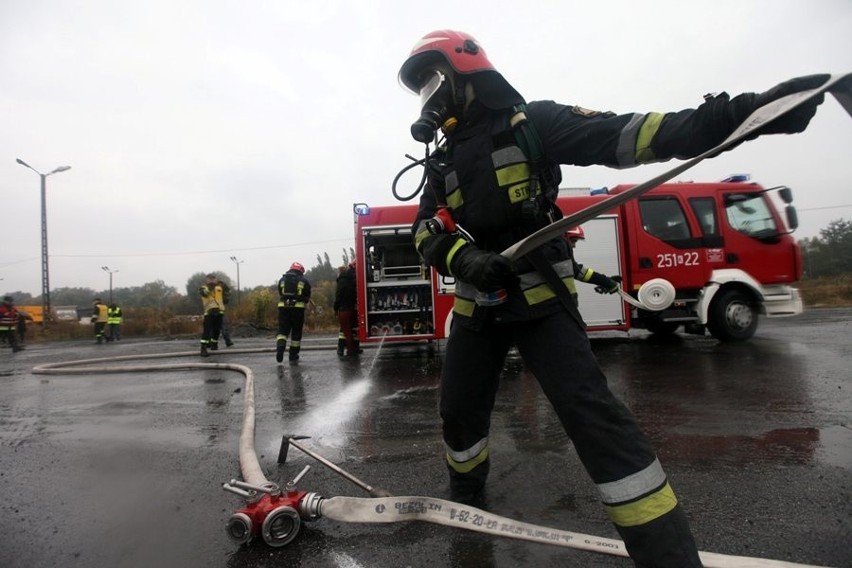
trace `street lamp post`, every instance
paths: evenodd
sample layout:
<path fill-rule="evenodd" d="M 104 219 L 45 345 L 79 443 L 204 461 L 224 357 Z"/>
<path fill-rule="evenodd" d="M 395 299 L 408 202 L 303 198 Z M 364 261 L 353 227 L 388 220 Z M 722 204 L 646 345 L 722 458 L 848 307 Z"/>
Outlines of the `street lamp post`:
<path fill-rule="evenodd" d="M 239 307 L 241 300 L 240 275 L 240 264 L 244 262 L 244 260 L 239 260 L 234 255 L 229 258 L 236 264 L 237 276 L 237 304 Z"/>
<path fill-rule="evenodd" d="M 107 266 L 102 266 L 101 269 L 109 273 L 109 303 L 112 304 L 113 296 L 112 292 L 113 288 L 113 274 L 118 272 L 118 270 L 112 270 Z"/>
<path fill-rule="evenodd" d="M 43 317 L 42 326 L 46 328 L 47 322 L 50 318 L 50 310 L 49 271 L 48 252 L 47 229 L 46 196 L 46 178 L 50 175 L 63 172 L 72 168 L 69 166 L 60 166 L 47 173 L 42 173 L 37 170 L 19 158 L 15 161 L 21 165 L 30 169 L 39 175 L 41 183 L 41 244 L 42 282 L 42 299 Z"/>

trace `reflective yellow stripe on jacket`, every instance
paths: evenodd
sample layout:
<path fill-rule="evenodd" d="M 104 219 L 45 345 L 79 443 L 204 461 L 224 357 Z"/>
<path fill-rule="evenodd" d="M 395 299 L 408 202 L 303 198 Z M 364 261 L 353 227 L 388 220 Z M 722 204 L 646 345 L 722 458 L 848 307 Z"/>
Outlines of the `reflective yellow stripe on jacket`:
<path fill-rule="evenodd" d="M 539 272 L 533 271 L 519 275 L 521 289 L 528 305 L 538 304 L 556 297 L 556 294 Z M 476 289 L 469 283 L 458 281 L 456 284 L 453 311 L 461 315 L 471 317 L 475 307 L 475 301 Z M 567 259 L 553 265 L 554 270 L 571 294 L 577 294 L 573 275 L 574 269 L 573 260 Z"/>

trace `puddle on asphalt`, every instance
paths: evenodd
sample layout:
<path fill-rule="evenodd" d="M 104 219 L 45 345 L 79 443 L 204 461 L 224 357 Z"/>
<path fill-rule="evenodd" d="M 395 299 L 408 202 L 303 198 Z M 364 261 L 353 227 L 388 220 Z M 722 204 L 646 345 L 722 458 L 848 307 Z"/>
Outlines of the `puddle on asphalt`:
<path fill-rule="evenodd" d="M 792 428 L 790 429 L 776 429 L 756 435 L 730 435 L 708 436 L 668 434 L 662 443 L 658 444 L 658 451 L 667 462 L 691 463 L 711 459 L 715 462 L 732 465 L 757 464 L 800 465 L 812 463 L 817 459 L 818 451 L 822 444 L 822 432 L 815 428 Z"/>
<path fill-rule="evenodd" d="M 821 442 L 816 453 L 816 458 L 818 462 L 825 464 L 840 467 L 852 471 L 852 427 L 845 425 L 837 425 L 820 430 L 820 438 Z"/>

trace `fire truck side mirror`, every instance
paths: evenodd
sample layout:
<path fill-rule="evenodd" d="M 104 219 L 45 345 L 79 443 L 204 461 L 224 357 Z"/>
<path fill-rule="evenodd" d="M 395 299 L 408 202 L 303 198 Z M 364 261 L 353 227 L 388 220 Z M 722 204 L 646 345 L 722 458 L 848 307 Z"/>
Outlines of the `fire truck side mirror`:
<path fill-rule="evenodd" d="M 785 209 L 786 216 L 787 220 L 787 225 L 791 232 L 798 228 L 799 224 L 797 212 L 793 205 L 788 204 Z"/>
<path fill-rule="evenodd" d="M 780 188 L 778 194 L 785 204 L 791 204 L 793 200 L 792 190 L 789 187 L 785 186 Z"/>

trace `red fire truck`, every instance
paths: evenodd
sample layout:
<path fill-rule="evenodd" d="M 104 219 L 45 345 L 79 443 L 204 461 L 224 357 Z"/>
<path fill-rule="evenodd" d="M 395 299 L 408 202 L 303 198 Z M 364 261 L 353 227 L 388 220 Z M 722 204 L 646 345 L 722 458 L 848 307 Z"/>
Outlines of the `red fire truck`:
<path fill-rule="evenodd" d="M 790 233 L 799 225 L 789 187 L 764 188 L 747 180 L 747 176 L 734 176 L 718 183 L 666 183 L 582 225 L 585 237 L 574 250 L 577 262 L 605 274 L 622 276 L 624 296 L 596 294 L 592 286 L 577 282 L 580 310 L 590 331 L 646 329 L 654 333 L 671 334 L 683 325 L 685 331 L 702 335 L 707 332 L 721 341 L 742 341 L 754 336 L 760 313 L 767 317 L 792 316 L 802 312 L 802 300 L 793 285 L 803 274 L 800 248 Z M 355 235 L 358 272 L 360 341 L 402 341 L 443 339 L 448 336 L 455 282 L 423 264 L 412 244 L 411 227 L 418 206 L 406 205 L 369 208 L 366 204 L 355 204 Z M 634 186 L 620 185 L 608 190 L 561 190 L 557 203 L 565 214 L 575 212 Z"/>

